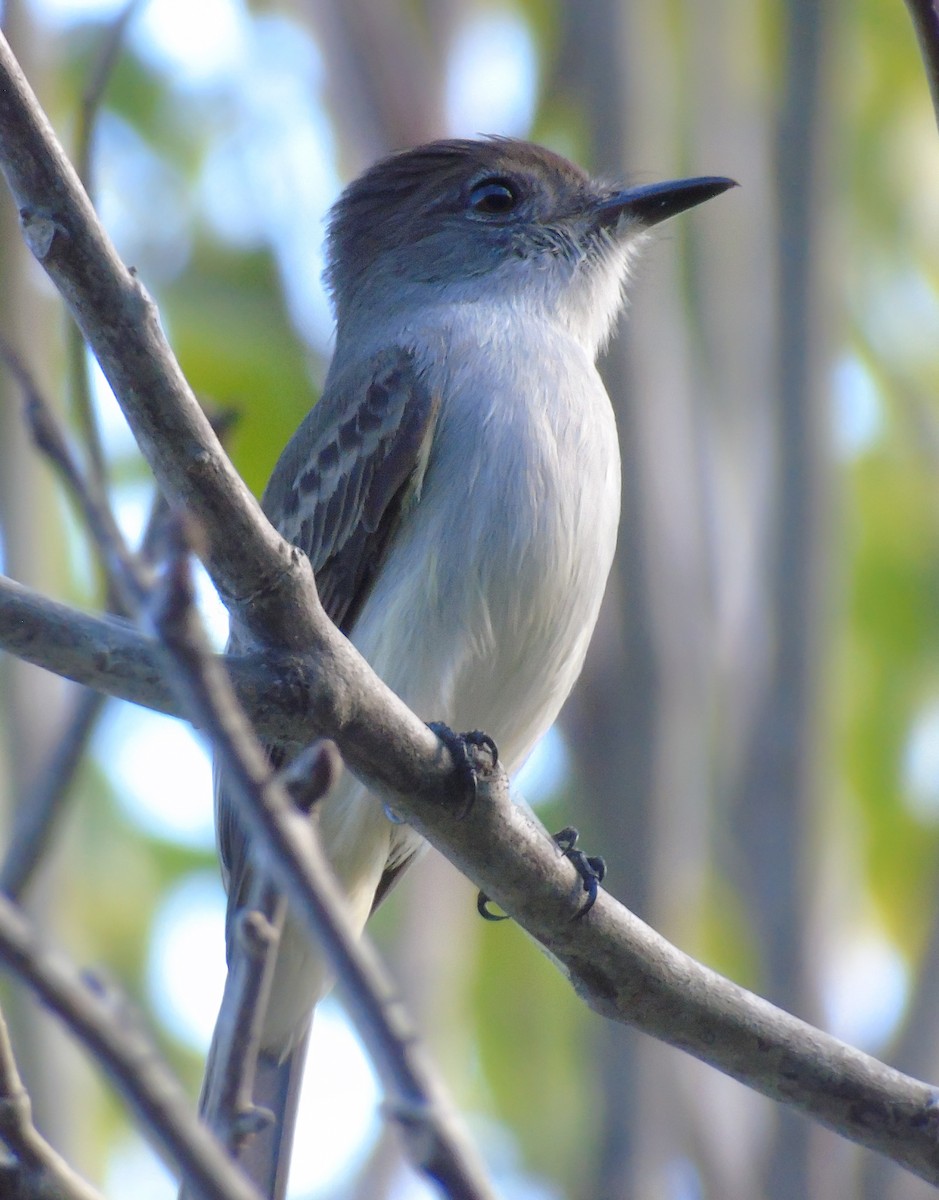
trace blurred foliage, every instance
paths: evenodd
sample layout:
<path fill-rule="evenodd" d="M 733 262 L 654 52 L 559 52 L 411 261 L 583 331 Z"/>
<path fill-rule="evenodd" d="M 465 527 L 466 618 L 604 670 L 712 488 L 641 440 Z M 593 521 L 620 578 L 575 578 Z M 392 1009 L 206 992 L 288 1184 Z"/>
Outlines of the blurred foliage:
<path fill-rule="evenodd" d="M 228 447 L 240 473 L 259 495 L 281 450 L 316 398 L 310 375 L 310 352 L 305 352 L 284 311 L 275 268 L 268 253 L 235 254 L 218 243 L 198 243 L 187 273 L 163 292 L 161 306 L 182 368 L 199 398 L 234 410 L 238 418 Z"/>
<path fill-rule="evenodd" d="M 506 925 L 495 937 L 482 939 L 475 975 L 473 1002 L 475 1016 L 474 1035 L 479 1048 L 480 1062 L 493 1101 L 492 1114 L 513 1128 L 527 1159 L 543 1177 L 560 1185 L 565 1195 L 575 1193 L 580 1164 L 582 1129 L 591 1127 L 597 1112 L 596 1088 L 589 1072 L 584 1071 L 591 1027 L 582 1005 L 555 966 L 535 948 L 518 927 Z"/>

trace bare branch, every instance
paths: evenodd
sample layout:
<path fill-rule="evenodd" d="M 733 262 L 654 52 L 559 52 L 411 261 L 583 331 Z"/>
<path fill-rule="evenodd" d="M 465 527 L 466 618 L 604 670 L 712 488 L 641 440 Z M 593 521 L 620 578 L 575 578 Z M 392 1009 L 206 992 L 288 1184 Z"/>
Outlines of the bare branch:
<path fill-rule="evenodd" d="M 238 705 L 224 670 L 210 652 L 197 613 L 187 554 L 195 547 L 182 541 L 184 530 L 194 531 L 194 523 L 180 520 L 168 527 L 168 562 L 155 588 L 148 568 L 130 552 L 105 500 L 92 492 L 50 407 L 33 391 L 28 410 L 36 441 L 58 468 L 74 496 L 107 563 L 113 589 L 156 634 L 167 676 L 192 722 L 208 733 L 216 756 L 241 803 L 240 817 L 251 835 L 260 880 L 266 879 L 265 857 L 275 881 L 292 898 L 295 910 L 306 920 L 311 936 L 330 956 L 362 1036 L 370 1047 L 390 1094 L 388 1110 L 400 1124 L 414 1165 L 443 1184 L 453 1200 L 484 1200 L 492 1195 L 484 1174 L 417 1045 L 415 1034 L 405 1019 L 376 957 L 359 939 L 346 913 L 341 891 L 303 813 L 290 800 L 283 785 L 274 779 L 267 755 Z M 284 919 L 279 899 L 266 883 L 259 881 L 257 900 L 271 910 L 273 920 L 256 940 L 254 961 L 242 963 L 239 980 L 242 1025 L 223 1031 L 219 1060 L 224 1086 L 215 1095 L 219 1105 L 215 1118 L 228 1121 L 227 1135 L 243 1141 L 245 1118 L 252 1116 L 242 1088 L 249 1078 L 235 1076 L 231 1067 L 237 1051 L 232 1038 L 247 1031 L 256 1044 L 266 999 L 274 957 L 271 951 L 270 925 Z M 263 968 L 250 985 L 243 978 L 245 968 Z M 306 807 L 316 799 L 309 779 L 303 797 Z M 329 783 L 329 773 L 317 771 L 324 788 Z M 254 1003 L 250 1012 L 244 1009 L 247 992 Z"/>
<path fill-rule="evenodd" d="M 184 1092 L 137 1023 L 129 1021 L 126 1002 L 116 1003 L 113 990 L 93 989 L 62 958 L 42 949 L 26 916 L 5 898 L 0 896 L 0 961 L 43 1000 L 90 1050 L 132 1110 L 141 1118 L 144 1133 L 157 1139 L 157 1148 L 177 1175 L 184 1174 L 196 1183 L 206 1200 L 260 1200 L 257 1193 L 225 1154 L 215 1138 L 197 1121 Z"/>
<path fill-rule="evenodd" d="M 79 1176 L 41 1136 L 33 1125 L 30 1099 L 17 1070 L 5 1020 L 0 1012 L 0 1138 L 15 1156 L 16 1162 L 0 1179 L 6 1189 L 5 1195 L 63 1200 L 102 1200 L 100 1193 Z"/>
<path fill-rule="evenodd" d="M 103 706 L 103 695 L 83 690 L 71 698 L 71 710 L 63 732 L 38 779 L 18 805 L 6 857 L 0 872 L 0 890 L 15 899 L 27 885 L 52 834 L 76 771 Z M 101 564 L 106 578 L 109 609 L 119 612 L 124 610 L 102 546 L 110 547 L 115 554 L 116 525 L 109 505 L 103 461 L 96 464 L 94 446 L 89 456 L 89 470 L 84 474 L 50 406 L 22 361 L 0 336 L 0 356 L 24 393 L 26 417 L 38 446 L 47 454 L 92 527 L 100 524 L 103 536 L 93 540 L 96 551 L 104 555 Z M 143 538 L 144 558 L 155 539 L 166 506 L 158 494 L 152 507 Z"/>
<path fill-rule="evenodd" d="M 309 589 L 296 552 L 262 519 L 259 506 L 224 454 L 213 431 L 183 377 L 162 332 L 154 305 L 133 273 L 125 267 L 95 217 L 91 204 L 24 78 L 4 38 L 0 39 L 0 138 L 3 171 L 17 203 L 25 242 L 58 288 L 101 365 L 165 494 L 198 511 L 210 538 L 205 564 L 227 602 L 263 613 L 266 591 L 299 579 L 297 601 L 300 611 L 310 610 Z M 230 554 L 231 543 L 240 547 L 237 557 Z"/>
<path fill-rule="evenodd" d="M 939 124 L 939 8 L 934 0 L 906 0 L 921 52 L 937 122 Z"/>
<path fill-rule="evenodd" d="M 440 781 L 452 768 L 450 756 L 435 736 L 374 675 L 327 618 L 320 605 L 308 560 L 274 531 L 230 463 L 183 378 L 162 333 L 154 307 L 116 255 L 5 41 L 0 37 L 0 163 L 19 205 L 26 241 L 62 293 L 99 360 L 166 496 L 197 514 L 209 540 L 203 559 L 228 605 L 238 611 L 240 621 L 266 644 L 314 654 L 332 680 L 332 721 L 321 728 L 336 738 L 347 764 L 377 780 L 396 762 L 406 768 L 399 781 L 403 790 L 422 786 L 422 766 Z M 394 730 L 397 750 L 389 760 L 388 738 Z"/>
<path fill-rule="evenodd" d="M 85 511 L 86 520 L 93 525 L 103 520 L 113 526 L 113 519 L 109 511 L 102 463 L 100 469 L 94 465 L 94 453 L 90 455 L 91 468 L 88 481 L 79 484 L 82 469 L 65 435 L 60 429 L 51 406 L 46 399 L 20 357 L 4 339 L 0 336 L 0 358 L 22 391 L 24 403 L 24 415 L 34 442 L 47 456 L 72 496 Z M 95 551 L 102 553 L 107 539 L 94 538 Z M 110 575 L 107 562 L 103 561 L 101 565 L 106 577 Z M 120 607 L 108 594 L 113 608 L 120 611 Z"/>
<path fill-rule="evenodd" d="M 269 1112 L 265 1119 L 253 1103 L 255 1071 L 262 1024 L 266 1012 L 277 949 L 286 909 L 284 898 L 271 886 L 255 876 L 255 892 L 236 916 L 224 993 L 207 1062 L 200 1112 L 234 1158 L 247 1137 L 258 1132 L 270 1119 Z"/>
<path fill-rule="evenodd" d="M 29 884 L 58 824 L 69 789 L 105 701 L 103 694 L 84 689 L 75 693 L 62 736 L 57 741 L 37 780 L 17 807 L 11 832 L 0 872 L 0 891 L 12 899 L 18 899 Z"/>
<path fill-rule="evenodd" d="M 168 715 L 185 716 L 161 673 L 158 644 L 122 618 L 93 616 L 46 597 L 16 582 L 0 575 L 0 647 L 24 660 L 103 693 Z M 340 692 L 339 703 L 331 688 L 330 665 L 313 656 L 267 651 L 225 658 L 240 701 L 260 734 L 299 746 L 335 732 L 340 724 L 336 716 L 346 699 Z M 401 791 L 417 783 L 420 764 L 400 778 Z M 388 759 L 383 777 L 396 779 L 394 754 L 385 750 Z M 444 785 L 447 764 L 439 762 L 439 784 Z M 375 785 L 391 794 L 395 783 L 385 787 L 376 774 Z M 395 729 L 393 715 L 387 716 L 387 727 Z"/>
<path fill-rule="evenodd" d="M 105 693 L 165 713 L 176 714 L 176 706 L 156 664 L 153 643 L 123 619 L 115 617 L 95 617 L 48 598 L 10 579 L 0 576 L 0 647 L 26 661 Z"/>
<path fill-rule="evenodd" d="M 571 925 L 580 880 L 541 827 L 522 809 L 483 788 L 471 813 L 461 822 L 453 818 L 458 805 L 446 801 L 447 770 L 432 763 L 421 785 L 420 766 L 411 773 L 397 758 L 395 737 L 389 739 L 383 777 L 374 776 L 384 794 L 393 794 L 397 781 L 403 781 L 395 806 L 417 829 L 562 963 L 581 997 L 597 1011 L 683 1049 L 772 1098 L 795 1107 L 852 1140 L 884 1154 L 931 1181 L 939 1183 L 939 1153 L 934 1133 L 934 1089 L 895 1071 L 766 1003 L 681 953 L 603 892 L 586 920 Z M 118 622 L 84 617 L 9 582 L 0 585 L 0 634 L 9 630 L 38 611 L 42 616 L 42 634 L 59 642 L 55 655 L 72 660 L 107 658 L 150 700 L 163 687 L 164 711 L 177 711 L 157 676 L 153 645 Z M 239 680 L 241 695 L 258 701 L 293 697 L 296 707 L 284 706 L 292 735 L 300 742 L 304 696 L 311 701 L 310 738 L 328 729 L 329 703 L 316 702 L 328 682 L 319 663 L 297 658 L 270 661 L 270 678 L 260 656 L 230 662 Z M 98 650 L 95 640 L 101 630 L 107 634 L 106 650 Z M 270 707 L 263 709 L 272 729 L 278 726 Z M 35 638 L 35 630 L 23 639 L 25 650 Z M 285 686 L 282 667 L 292 682 Z M 146 650 L 147 664 L 137 661 Z"/>
<path fill-rule="evenodd" d="M 230 1152 L 236 1152 L 248 1133 L 257 1132 L 259 1115 L 253 1104 L 255 1068 L 279 939 L 287 907 L 283 896 L 262 873 L 254 872 L 250 877 L 249 892 L 237 917 L 229 952 L 229 970 L 207 1064 L 200 1111 Z M 333 787 L 342 763 L 333 744 L 319 740 L 294 757 L 280 777 L 296 807 L 305 814 L 321 802 Z"/>
<path fill-rule="evenodd" d="M 163 571 L 161 581 L 141 615 L 151 623 L 169 657 L 171 677 L 194 723 L 207 732 L 252 847 L 254 866 L 260 876 L 270 876 L 331 962 L 352 1017 L 369 1050 L 389 1096 L 385 1109 L 401 1129 L 413 1165 L 443 1186 L 450 1200 L 486 1200 L 494 1195 L 483 1170 L 425 1056 L 384 969 L 367 941 L 360 938 L 347 912 L 341 889 L 315 835 L 315 825 L 291 800 L 281 780 L 274 776 L 267 756 L 237 702 L 224 670 L 209 650 L 196 613 L 187 561 L 188 547 L 180 546 Z"/>

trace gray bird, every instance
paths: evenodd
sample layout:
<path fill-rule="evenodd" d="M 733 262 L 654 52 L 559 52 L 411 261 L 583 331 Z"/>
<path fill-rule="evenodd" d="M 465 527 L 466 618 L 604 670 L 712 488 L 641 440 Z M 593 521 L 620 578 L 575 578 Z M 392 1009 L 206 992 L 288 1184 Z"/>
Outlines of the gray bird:
<path fill-rule="evenodd" d="M 516 770 L 557 716 L 581 670 L 610 570 L 620 512 L 620 466 L 613 412 L 594 360 L 610 334 L 636 247 L 649 227 L 725 191 L 733 181 L 709 176 L 624 190 L 594 180 L 559 155 L 524 141 L 493 138 L 436 142 L 385 158 L 349 186 L 330 215 L 327 278 L 337 314 L 335 351 L 321 399 L 303 422 L 274 469 L 262 503 L 273 524 L 309 556 L 326 610 L 384 681 L 420 716 L 460 730 L 483 729 L 492 735 L 508 772 Z M 328 967 L 288 915 L 278 957 L 259 1061 L 256 1100 L 276 1112 L 275 1125 L 246 1148 L 244 1163 L 266 1196 L 281 1197 L 285 1188 L 299 1067 L 314 1004 L 330 986 Z M 319 832 L 359 928 L 422 846 L 409 826 L 392 822 L 379 802 L 348 772 L 318 811 Z M 232 913 L 245 893 L 250 860 L 221 789 L 217 831 Z"/>

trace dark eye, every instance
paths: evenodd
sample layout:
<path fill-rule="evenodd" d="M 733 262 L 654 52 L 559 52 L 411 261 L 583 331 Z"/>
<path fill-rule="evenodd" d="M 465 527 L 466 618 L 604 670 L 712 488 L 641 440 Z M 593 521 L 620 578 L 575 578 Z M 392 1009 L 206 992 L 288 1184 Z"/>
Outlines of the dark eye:
<path fill-rule="evenodd" d="M 488 178 L 475 185 L 470 194 L 470 205 L 476 211 L 483 214 L 504 214 L 513 210 L 519 201 L 519 190 L 513 181 L 503 178 Z"/>

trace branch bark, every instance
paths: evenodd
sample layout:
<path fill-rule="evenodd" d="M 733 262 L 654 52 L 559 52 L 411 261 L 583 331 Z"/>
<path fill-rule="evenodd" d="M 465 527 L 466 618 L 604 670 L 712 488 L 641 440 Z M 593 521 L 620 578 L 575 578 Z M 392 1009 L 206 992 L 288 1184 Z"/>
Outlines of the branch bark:
<path fill-rule="evenodd" d="M 292 802 L 283 779 L 274 776 L 268 757 L 236 702 L 224 670 L 208 652 L 196 612 L 186 553 L 178 546 L 173 548 L 161 581 L 144 603 L 140 616 L 154 626 L 167 659 L 167 673 L 190 712 L 206 730 L 251 843 L 259 879 L 272 879 L 331 961 L 350 1012 L 385 1085 L 387 1111 L 404 1138 L 412 1164 L 442 1186 L 443 1194 L 453 1200 L 495 1200 L 485 1174 L 425 1056 L 388 976 L 368 941 L 357 936 L 341 891 L 306 812 Z"/>
<path fill-rule="evenodd" d="M 6 1195 L 43 1200 L 103 1200 L 101 1194 L 78 1175 L 38 1132 L 33 1123 L 31 1101 L 18 1072 L 5 1020 L 0 1012 L 0 1138 L 15 1156 L 15 1162 L 0 1167 L 0 1183 Z"/>
<path fill-rule="evenodd" d="M 164 1158 L 196 1183 L 203 1200 L 259 1200 L 258 1194 L 228 1157 L 213 1136 L 198 1122 L 181 1087 L 140 1030 L 132 1027 L 127 1011 L 116 1011 L 115 996 L 100 988 L 94 989 L 64 961 L 41 947 L 29 922 L 5 897 L 0 897 L 0 961 L 43 1000 L 95 1054 L 121 1095 L 144 1120 L 146 1129 L 160 1133 Z"/>
<path fill-rule="evenodd" d="M 262 518 L 259 505 L 231 465 L 180 370 L 162 332 L 156 309 L 137 277 L 122 262 L 98 221 L 88 198 L 29 87 L 5 39 L 0 36 L 0 126 L 3 132 L 2 169 L 17 205 L 25 243 L 57 287 L 100 364 L 164 493 L 181 505 L 198 511 L 210 542 L 205 555 L 206 566 L 225 600 L 238 609 L 248 627 L 268 631 L 290 593 L 301 611 L 307 611 L 316 592 L 305 583 L 310 568 L 304 569 L 296 552 Z M 265 611 L 264 598 L 272 588 L 281 602 L 273 613 Z M 277 638 L 291 645 L 289 622 L 278 623 Z M 240 553 L 231 556 L 225 543 L 238 543 Z M 301 635 L 307 622 L 299 620 Z"/>

